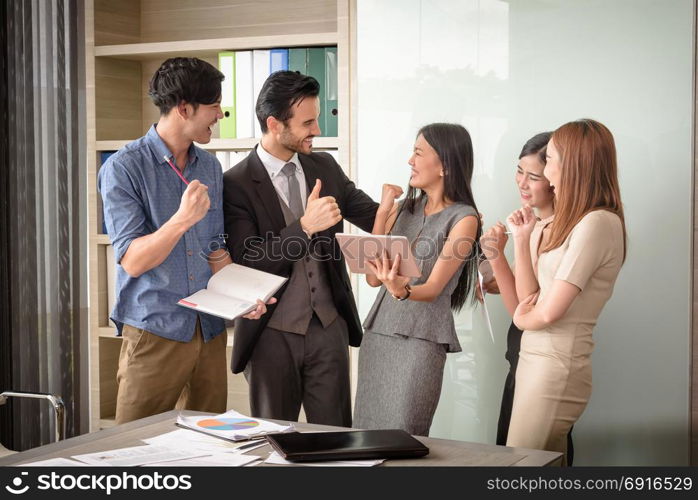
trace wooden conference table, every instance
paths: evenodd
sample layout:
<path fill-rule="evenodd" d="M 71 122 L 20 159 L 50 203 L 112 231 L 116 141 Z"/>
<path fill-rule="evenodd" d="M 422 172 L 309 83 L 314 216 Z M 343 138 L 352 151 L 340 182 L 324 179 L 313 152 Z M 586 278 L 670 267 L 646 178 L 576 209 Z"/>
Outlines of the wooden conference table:
<path fill-rule="evenodd" d="M 76 455 L 141 445 L 145 444 L 141 440 L 176 430 L 175 422 L 179 411 L 174 410 L 103 430 L 69 439 L 0 458 L 0 466 L 19 465 L 24 463 L 61 457 L 66 458 Z M 413 459 L 386 460 L 381 466 L 539 466 L 560 465 L 562 453 L 491 445 L 433 438 L 418 437 L 430 450 L 429 456 Z M 315 431 L 342 430 L 342 428 L 303 423 L 294 424 L 299 431 Z M 249 451 L 250 455 L 266 457 L 271 450 L 269 444 Z M 183 415 L 204 415 L 204 413 L 183 411 Z M 284 424 L 288 422 L 273 421 Z"/>

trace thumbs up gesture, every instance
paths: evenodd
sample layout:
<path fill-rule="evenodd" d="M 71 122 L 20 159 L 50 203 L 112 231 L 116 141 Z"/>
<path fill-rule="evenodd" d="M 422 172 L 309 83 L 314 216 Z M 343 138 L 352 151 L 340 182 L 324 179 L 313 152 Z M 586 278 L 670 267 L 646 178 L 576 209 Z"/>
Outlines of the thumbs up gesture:
<path fill-rule="evenodd" d="M 322 183 L 320 179 L 316 179 L 316 182 L 313 188 L 311 193 L 308 198 L 308 203 L 309 203 L 314 200 L 316 200 L 320 198 L 320 192 L 322 185 Z"/>
<path fill-rule="evenodd" d="M 320 193 L 322 186 L 321 180 L 317 179 L 314 187 L 308 198 L 305 213 L 300 219 L 301 227 L 306 233 L 310 235 L 329 228 L 340 222 L 342 218 L 340 209 L 334 197 L 330 196 L 321 197 Z"/>

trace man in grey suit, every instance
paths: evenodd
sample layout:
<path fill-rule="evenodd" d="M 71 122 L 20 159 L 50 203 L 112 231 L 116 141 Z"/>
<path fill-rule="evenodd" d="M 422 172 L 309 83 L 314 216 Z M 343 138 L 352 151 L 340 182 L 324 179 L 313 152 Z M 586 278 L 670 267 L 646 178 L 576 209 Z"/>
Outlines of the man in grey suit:
<path fill-rule="evenodd" d="M 224 212 L 228 246 L 233 262 L 289 278 L 287 285 L 276 294 L 278 302 L 261 321 L 236 320 L 231 370 L 235 373 L 244 372 L 249 385 L 252 416 L 297 421 L 302 403 L 309 423 L 351 426 L 348 345 L 358 346 L 363 335 L 344 261 L 333 235 L 343 231 L 343 218 L 367 231 L 371 231 L 378 205 L 350 181 L 330 154 L 312 152 L 312 139 L 321 133 L 318 125 L 319 109 L 319 84 L 314 78 L 289 71 L 272 73 L 262 87 L 256 106 L 256 112 L 263 134 L 261 141 L 248 157 L 224 174 Z"/>

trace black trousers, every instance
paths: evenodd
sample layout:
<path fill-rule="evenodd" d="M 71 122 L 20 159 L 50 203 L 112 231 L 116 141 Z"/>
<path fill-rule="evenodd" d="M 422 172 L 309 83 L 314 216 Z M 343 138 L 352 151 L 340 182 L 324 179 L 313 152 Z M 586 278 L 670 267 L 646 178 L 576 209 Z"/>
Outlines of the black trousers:
<path fill-rule="evenodd" d="M 510 369 L 505 381 L 500 409 L 497 432 L 496 445 L 506 445 L 513 404 L 515 386 L 516 372 L 519 356 L 522 333 L 512 322 L 508 331 L 507 338 L 507 350 L 505 356 L 510 365 Z M 572 429 L 571 428 L 567 436 L 567 463 L 570 467 L 573 463 L 574 451 L 572 437 Z"/>
<path fill-rule="evenodd" d="M 308 423 L 351 427 L 351 414 L 348 345 L 348 327 L 341 315 L 325 329 L 317 316 L 313 315 L 307 332 L 303 336 L 266 327 L 262 332 L 244 372 L 248 383 L 252 417 L 297 421 L 302 403 Z"/>

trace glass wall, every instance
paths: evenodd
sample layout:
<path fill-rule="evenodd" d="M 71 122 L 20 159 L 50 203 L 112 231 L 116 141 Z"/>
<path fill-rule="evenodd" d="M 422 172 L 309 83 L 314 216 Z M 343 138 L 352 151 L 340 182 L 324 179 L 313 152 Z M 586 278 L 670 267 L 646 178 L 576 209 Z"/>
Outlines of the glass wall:
<path fill-rule="evenodd" d="M 586 116 L 605 123 L 615 135 L 629 240 L 628 259 L 595 331 L 594 388 L 591 403 L 574 429 L 576 465 L 665 465 L 688 464 L 689 390 L 689 329 L 691 256 L 693 1 L 682 0 L 357 0 L 357 59 L 358 135 L 357 184 L 377 199 L 384 181 L 406 186 L 409 175 L 408 161 L 418 127 L 434 121 L 458 122 L 467 127 L 473 137 L 476 163 L 473 191 L 488 228 L 520 205 L 513 173 L 522 144 L 534 134 Z M 441 399 L 431 434 L 436 437 L 494 443 L 500 398 L 507 367 L 504 357 L 507 330 L 510 320 L 497 295 L 486 298 L 495 335 L 492 342 L 479 308 L 465 310 L 455 318 L 463 353 L 449 354 Z M 376 292 L 362 283 L 359 290 L 360 313 L 366 316 Z"/>

